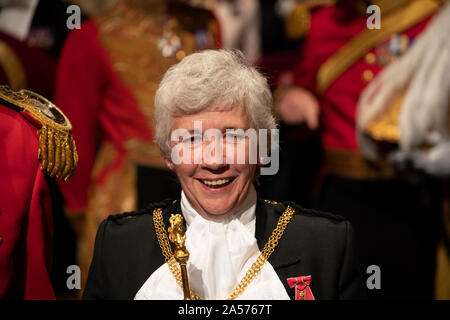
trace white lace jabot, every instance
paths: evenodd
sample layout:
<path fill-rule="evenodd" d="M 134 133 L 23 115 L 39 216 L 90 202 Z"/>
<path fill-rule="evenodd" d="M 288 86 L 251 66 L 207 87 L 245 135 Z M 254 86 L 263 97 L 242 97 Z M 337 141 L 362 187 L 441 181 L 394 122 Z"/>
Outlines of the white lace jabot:
<path fill-rule="evenodd" d="M 197 213 L 191 205 L 183 192 L 181 198 L 181 209 L 187 225 L 186 238 L 185 243 L 190 255 L 187 267 L 190 286 L 202 299 L 213 300 L 220 300 L 228 298 L 236 286 L 246 273 L 260 253 L 255 236 L 255 229 L 256 191 L 252 186 L 242 205 L 234 212 L 225 216 L 207 220 Z M 160 300 L 183 300 L 183 292 L 169 269 L 168 264 L 164 262 L 147 280 L 137 293 L 134 299 L 141 300 L 153 299 Z M 284 287 L 270 263 L 266 262 L 262 269 L 238 299 L 257 300 L 275 300 L 290 299 Z"/>

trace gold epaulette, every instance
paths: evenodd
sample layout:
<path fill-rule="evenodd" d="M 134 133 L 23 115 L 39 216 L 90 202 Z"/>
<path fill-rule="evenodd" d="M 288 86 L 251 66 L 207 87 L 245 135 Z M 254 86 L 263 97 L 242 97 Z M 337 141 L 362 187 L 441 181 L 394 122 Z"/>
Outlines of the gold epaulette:
<path fill-rule="evenodd" d="M 72 127 L 70 122 L 63 112 L 52 103 L 43 97 L 30 91 L 23 89 L 16 92 L 11 90 L 8 86 L 0 86 L 0 102 L 17 110 L 23 111 L 26 118 L 33 122 L 39 128 L 37 132 L 39 139 L 39 146 L 38 157 L 40 161 L 42 170 L 51 177 L 61 178 L 65 181 L 72 176 L 77 166 L 78 160 L 75 144 L 71 133 Z"/>
<path fill-rule="evenodd" d="M 310 28 L 311 10 L 319 6 L 330 5 L 335 4 L 336 0 L 305 0 L 307 1 L 302 1 L 296 4 L 290 14 L 286 17 L 285 24 L 285 29 L 286 35 L 289 39 L 293 40 L 297 40 L 304 37 L 308 34 Z"/>

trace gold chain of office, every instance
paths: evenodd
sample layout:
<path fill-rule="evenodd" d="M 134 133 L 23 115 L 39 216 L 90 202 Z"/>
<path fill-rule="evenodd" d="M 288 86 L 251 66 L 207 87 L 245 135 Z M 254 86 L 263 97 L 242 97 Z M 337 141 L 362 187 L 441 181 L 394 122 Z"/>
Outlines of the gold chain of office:
<path fill-rule="evenodd" d="M 260 271 L 276 247 L 295 211 L 292 207 L 288 206 L 280 217 L 276 226 L 259 256 L 236 287 L 227 300 L 234 300 L 244 291 Z M 153 219 L 158 241 L 165 259 L 168 264 L 170 270 L 174 276 L 176 281 L 181 288 L 183 288 L 181 272 L 179 266 L 174 257 L 168 238 L 163 220 L 162 212 L 162 208 L 158 208 L 153 211 Z M 200 300 L 200 298 L 191 288 L 191 296 L 193 300 Z"/>

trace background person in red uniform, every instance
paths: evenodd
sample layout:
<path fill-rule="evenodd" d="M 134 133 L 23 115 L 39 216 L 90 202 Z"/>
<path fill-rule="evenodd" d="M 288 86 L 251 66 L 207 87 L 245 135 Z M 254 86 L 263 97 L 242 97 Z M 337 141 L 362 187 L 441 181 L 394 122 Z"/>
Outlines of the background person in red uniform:
<path fill-rule="evenodd" d="M 291 83 L 278 91 L 278 114 L 287 123 L 306 122 L 310 128 L 320 130 L 323 153 L 323 173 L 317 200 L 317 208 L 346 216 L 354 225 L 359 243 L 361 266 L 363 273 L 371 265 L 379 265 L 381 272 L 381 286 L 379 290 L 369 290 L 369 297 L 389 299 L 400 298 L 431 298 L 433 294 L 434 266 L 437 231 L 436 227 L 440 201 L 436 197 L 436 184 L 417 175 L 401 177 L 393 166 L 383 161 L 376 163 L 367 161 L 360 152 L 356 136 L 356 120 L 357 105 L 362 91 L 383 68 L 406 52 L 440 7 L 441 1 L 424 0 L 412 1 L 369 1 L 381 7 L 381 29 L 368 30 L 367 25 L 367 1 L 338 1 L 336 5 L 329 5 L 314 11 L 311 16 L 309 32 L 303 45 L 298 65 L 292 74 Z M 417 289 L 416 275 L 421 275 L 419 295 Z"/>
<path fill-rule="evenodd" d="M 53 220 L 50 194 L 46 174 L 67 179 L 73 172 L 76 162 L 74 158 L 73 142 L 70 135 L 70 129 L 66 130 L 61 126 L 70 125 L 69 121 L 51 105 L 37 107 L 32 105 L 37 101 L 46 103 L 44 99 L 28 91 L 15 93 L 4 86 L 0 86 L 0 142 L 3 152 L 0 158 L 0 174 L 2 181 L 0 188 L 0 298 L 11 299 L 55 299 L 50 277 L 52 260 Z M 63 153 L 47 147 L 61 144 L 58 138 L 52 136 L 51 129 L 68 137 L 67 149 L 64 153 L 64 161 L 55 159 Z M 48 117 L 39 114 L 46 111 L 50 112 Z M 46 134 L 45 141 L 38 136 Z M 70 166 L 66 166 L 68 159 L 72 161 Z M 59 121 L 58 126 L 54 120 Z"/>

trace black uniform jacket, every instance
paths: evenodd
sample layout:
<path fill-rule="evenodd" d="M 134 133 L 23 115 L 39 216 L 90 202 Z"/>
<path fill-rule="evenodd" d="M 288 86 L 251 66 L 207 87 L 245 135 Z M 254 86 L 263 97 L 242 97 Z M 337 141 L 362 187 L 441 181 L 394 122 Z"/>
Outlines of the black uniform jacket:
<path fill-rule="evenodd" d="M 291 299 L 295 299 L 294 288 L 289 288 L 286 278 L 311 275 L 312 279 L 310 287 L 315 299 L 356 299 L 365 298 L 365 292 L 360 275 L 353 232 L 349 222 L 342 217 L 326 213 L 305 209 L 291 202 L 286 202 L 274 204 L 258 199 L 256 210 L 256 225 L 255 236 L 261 251 L 276 226 L 279 218 L 288 205 L 296 211 L 269 260 L 287 291 Z M 152 205 L 142 211 L 114 215 L 103 221 L 97 233 L 93 260 L 91 264 L 83 297 L 85 299 L 133 299 L 138 291 L 153 272 L 157 270 L 165 261 L 155 233 L 152 213 L 155 208 L 162 207 L 165 226 L 169 226 L 169 218 L 172 213 L 181 213 L 180 202 L 166 201 L 162 203 Z"/>

